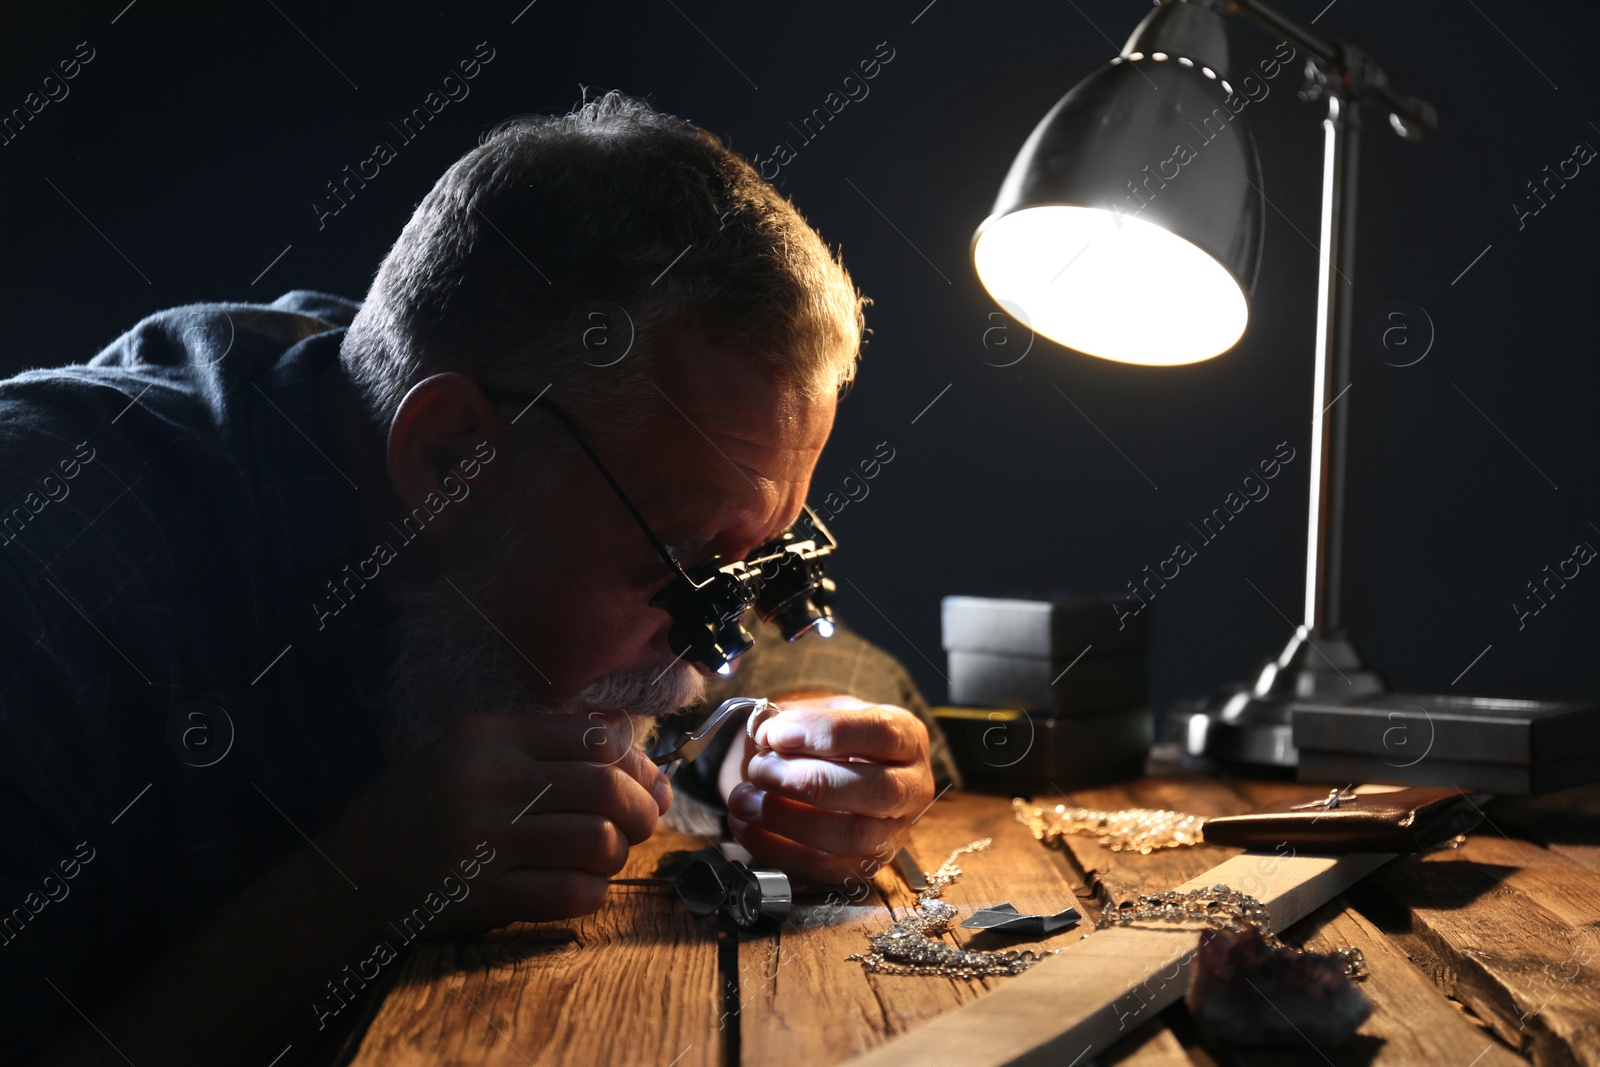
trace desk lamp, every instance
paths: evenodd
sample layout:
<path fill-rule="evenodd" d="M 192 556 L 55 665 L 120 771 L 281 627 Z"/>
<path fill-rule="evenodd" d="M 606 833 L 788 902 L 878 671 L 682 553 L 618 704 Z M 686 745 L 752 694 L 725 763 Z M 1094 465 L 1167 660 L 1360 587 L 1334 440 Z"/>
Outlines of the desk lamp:
<path fill-rule="evenodd" d="M 1234 686 L 1182 715 L 1180 730 L 1190 753 L 1232 763 L 1272 767 L 1296 766 L 1290 716 L 1296 701 L 1339 703 L 1384 692 L 1384 681 L 1363 663 L 1341 628 L 1339 599 L 1347 406 L 1336 403 L 1348 384 L 1360 109 L 1366 104 L 1381 110 L 1397 134 L 1414 142 L 1434 129 L 1438 117 L 1429 104 L 1394 93 L 1368 52 L 1348 42 L 1321 38 L 1256 0 L 1158 0 L 1116 57 L 1079 83 L 1038 123 L 1007 174 L 992 212 L 972 238 L 973 263 L 982 284 L 1005 310 L 1037 333 L 1091 356 L 1146 365 L 1181 365 L 1214 357 L 1232 348 L 1244 333 L 1262 248 L 1264 198 L 1256 149 L 1242 112 L 1246 97 L 1231 83 L 1224 14 L 1239 13 L 1306 55 L 1307 99 L 1326 98 L 1306 571 L 1303 621 L 1284 649 L 1262 667 L 1252 684 Z"/>

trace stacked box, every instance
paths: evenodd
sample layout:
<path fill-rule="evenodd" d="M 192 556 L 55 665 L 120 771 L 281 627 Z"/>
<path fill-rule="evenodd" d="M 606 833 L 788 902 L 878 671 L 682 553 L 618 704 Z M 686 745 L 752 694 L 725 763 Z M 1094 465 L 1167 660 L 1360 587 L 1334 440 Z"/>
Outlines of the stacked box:
<path fill-rule="evenodd" d="M 1148 706 L 1148 615 L 1114 611 L 1117 598 L 1062 595 L 1008 597 L 949 596 L 942 603 L 942 644 L 948 655 L 949 706 L 936 709 L 969 788 L 1009 793 L 1045 792 L 1140 776 L 1152 738 L 1152 719 Z"/>
<path fill-rule="evenodd" d="M 1298 775 L 1301 780 L 1454 786 L 1472 791 L 1523 795 L 1540 794 L 1600 780 L 1600 706 L 1589 702 L 1563 702 L 1426 694 L 1385 693 L 1363 698 L 1346 705 L 1296 704 L 1292 717 L 1293 742 L 1300 755 Z"/>
<path fill-rule="evenodd" d="M 954 754 L 966 789 L 1011 795 L 1052 793 L 1141 777 L 1152 738 L 1152 718 L 1146 708 L 1128 709 L 1088 716 L 1058 716 L 1006 709 L 943 706 L 931 709 Z"/>

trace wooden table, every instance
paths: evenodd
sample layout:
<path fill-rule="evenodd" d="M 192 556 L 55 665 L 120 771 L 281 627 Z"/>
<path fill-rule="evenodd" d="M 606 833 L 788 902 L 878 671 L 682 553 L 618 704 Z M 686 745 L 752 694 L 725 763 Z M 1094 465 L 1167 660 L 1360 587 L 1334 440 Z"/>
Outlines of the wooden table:
<path fill-rule="evenodd" d="M 649 889 L 616 889 L 602 912 L 572 922 L 516 925 L 476 940 L 417 945 L 343 1059 L 353 1065 L 645 1065 L 649 1067 L 840 1064 L 931 1017 L 974 1000 L 1005 978 L 974 980 L 870 975 L 847 959 L 915 899 L 892 872 L 882 871 L 857 900 L 810 898 L 779 931 L 751 934 L 692 919 L 670 895 Z M 1459 849 L 1397 859 L 1293 928 L 1284 939 L 1320 951 L 1355 945 L 1364 952 L 1371 975 L 1362 985 L 1376 1010 L 1356 1036 L 1336 1050 L 1223 1047 L 1198 1032 L 1181 1002 L 1144 1024 L 1098 1062 L 1148 1067 L 1206 1064 L 1376 1064 L 1483 1067 L 1507 1064 L 1600 1063 L 1600 789 L 1488 806 L 1489 821 Z M 1206 845 L 1144 856 L 1113 853 L 1082 837 L 1057 850 L 1041 845 L 1013 818 L 1007 797 L 948 793 L 914 827 L 911 850 L 929 869 L 976 838 L 993 837 L 992 849 L 963 858 L 965 874 L 944 896 L 961 910 L 1008 901 L 1025 911 L 1050 912 L 1073 903 L 1091 916 L 1106 902 L 1173 887 L 1238 853 Z M 1319 794 L 1317 786 L 1179 776 L 1073 792 L 1072 801 L 1092 808 L 1163 807 L 1206 815 L 1236 813 L 1288 796 Z M 660 833 L 631 856 L 625 876 L 649 876 L 663 852 L 704 846 L 693 834 Z M 1079 938 L 1088 923 L 1039 943 L 961 929 L 955 939 L 972 947 L 1059 947 Z"/>

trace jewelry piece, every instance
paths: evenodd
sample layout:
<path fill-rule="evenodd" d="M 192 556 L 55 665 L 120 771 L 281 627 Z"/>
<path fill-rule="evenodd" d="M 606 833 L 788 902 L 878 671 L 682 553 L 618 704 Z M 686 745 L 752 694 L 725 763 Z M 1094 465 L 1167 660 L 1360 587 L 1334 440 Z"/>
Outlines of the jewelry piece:
<path fill-rule="evenodd" d="M 944 888 L 956 881 L 964 872 L 956 861 L 960 856 L 974 853 L 988 849 L 993 843 L 992 838 L 983 838 L 953 851 L 935 871 L 924 873 L 929 887 L 919 894 L 919 903 L 923 900 L 940 896 Z"/>
<path fill-rule="evenodd" d="M 1050 845 L 1059 844 L 1064 835 L 1079 834 L 1096 836 L 1100 845 L 1114 851 L 1131 851 L 1146 855 L 1160 848 L 1192 846 L 1203 842 L 1202 829 L 1204 817 L 1167 810 L 1137 808 L 1114 811 L 1094 810 L 1058 804 L 1048 808 L 1029 805 L 1019 797 L 1011 801 L 1015 817 L 1030 829 L 1036 839 Z"/>
<path fill-rule="evenodd" d="M 893 923 L 887 930 L 869 935 L 870 953 L 848 955 L 847 960 L 860 960 L 869 973 L 908 975 L 934 975 L 953 978 L 974 978 L 995 975 L 1019 975 L 1045 958 L 1032 950 L 985 951 L 962 949 L 937 939 L 949 932 L 957 909 L 937 897 L 963 873 L 957 861 L 960 856 L 984 850 L 992 846 L 992 838 L 983 838 L 952 852 L 936 871 L 924 873 L 929 887 L 920 894 L 916 905 L 918 913 Z"/>
<path fill-rule="evenodd" d="M 1174 890 L 1153 894 L 1142 894 L 1114 905 L 1108 903 L 1103 910 L 1101 926 L 1131 926 L 1137 923 L 1156 923 L 1171 926 L 1192 923 L 1236 933 L 1248 928 L 1257 929 L 1273 948 L 1281 945 L 1270 929 L 1270 914 L 1256 898 L 1220 883 L 1211 887 L 1181 892 Z"/>
<path fill-rule="evenodd" d="M 1260 900 L 1220 883 L 1208 888 L 1185 891 L 1171 890 L 1155 894 L 1142 894 L 1116 905 L 1106 904 L 1099 927 L 1120 926 L 1126 927 L 1141 923 L 1153 923 L 1168 927 L 1187 928 L 1192 924 L 1235 933 L 1253 928 L 1271 948 L 1287 948 L 1271 929 L 1270 915 Z M 1357 980 L 1367 977 L 1364 958 L 1360 948 L 1336 949 L 1328 954 L 1340 962 L 1347 976 Z"/>
<path fill-rule="evenodd" d="M 759 725 L 768 718 L 781 712 L 781 708 L 770 701 L 763 699 L 747 718 L 745 725 L 748 738 L 753 742 L 756 738 L 756 732 Z"/>
<path fill-rule="evenodd" d="M 1334 810 L 1340 807 L 1341 802 L 1355 801 L 1360 798 L 1353 792 L 1353 783 L 1341 788 L 1335 788 L 1330 791 L 1327 797 L 1322 800 L 1293 805 L 1289 810 L 1295 811 L 1319 809 L 1324 810 Z"/>

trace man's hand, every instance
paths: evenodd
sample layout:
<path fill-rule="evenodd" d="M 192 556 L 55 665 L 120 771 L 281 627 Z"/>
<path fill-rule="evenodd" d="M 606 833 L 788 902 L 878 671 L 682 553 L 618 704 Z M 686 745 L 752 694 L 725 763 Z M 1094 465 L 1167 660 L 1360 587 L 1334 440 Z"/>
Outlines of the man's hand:
<path fill-rule="evenodd" d="M 594 911 L 605 902 L 609 877 L 621 869 L 630 846 L 650 836 L 672 797 L 663 775 L 632 745 L 629 725 L 595 715 L 562 713 L 538 715 L 477 714 L 465 716 L 435 743 L 392 767 L 306 848 L 297 850 L 226 905 L 88 1023 L 62 1035 L 39 1062 L 55 1065 L 277 1063 L 291 1041 L 299 1062 L 320 1062 L 317 1044 L 354 1020 L 329 993 L 339 975 L 374 963 L 374 943 L 400 947 L 419 913 L 426 918 L 418 936 L 477 933 L 515 921 L 571 917 Z"/>
<path fill-rule="evenodd" d="M 323 838 L 322 848 L 361 886 L 362 911 L 391 920 L 411 913 L 430 892 L 444 896 L 440 880 L 450 874 L 468 893 L 442 909 L 428 935 L 477 933 L 512 921 L 533 921 L 572 917 L 596 911 L 606 900 L 609 879 L 623 867 L 630 847 L 650 837 L 671 802 L 670 785 L 657 767 L 632 746 L 629 722 L 595 713 L 475 714 L 463 717 L 440 739 L 396 767 L 353 804 Z"/>
<path fill-rule="evenodd" d="M 759 722 L 754 741 L 732 747 L 718 782 L 728 802 L 730 830 L 760 865 L 776 866 L 803 880 L 829 884 L 870 877 L 903 843 L 912 822 L 935 798 L 927 727 L 906 708 L 872 704 L 847 695 L 774 698 L 783 710 Z"/>

